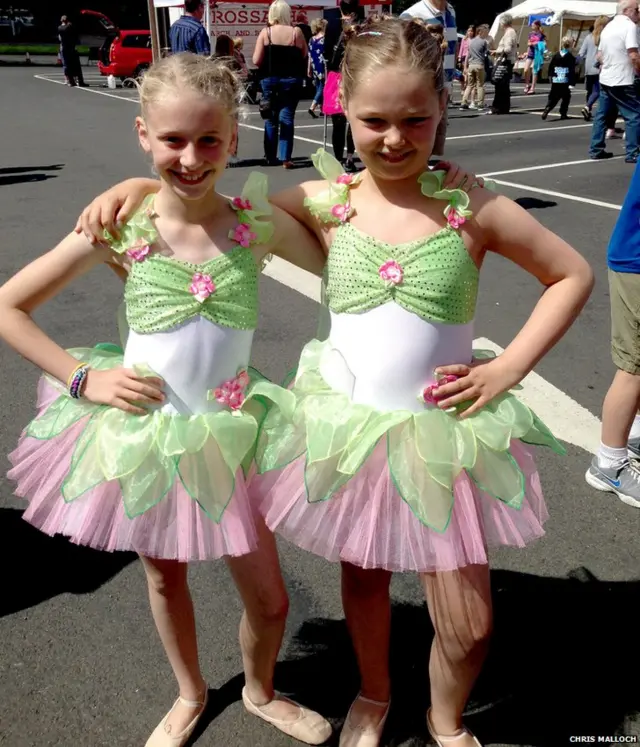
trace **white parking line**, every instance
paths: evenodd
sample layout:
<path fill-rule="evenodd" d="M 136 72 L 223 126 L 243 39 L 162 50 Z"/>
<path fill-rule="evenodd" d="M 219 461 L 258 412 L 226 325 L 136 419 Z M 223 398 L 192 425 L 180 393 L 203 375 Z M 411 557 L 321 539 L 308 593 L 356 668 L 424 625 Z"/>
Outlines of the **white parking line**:
<path fill-rule="evenodd" d="M 323 141 L 304 137 L 296 135 L 294 135 L 294 139 L 300 141 L 319 145 L 323 145 Z M 239 126 L 244 128 L 261 132 L 264 132 L 264 126 L 260 127 L 261 126 L 251 125 L 240 121 Z"/>
<path fill-rule="evenodd" d="M 489 177 L 543 170 L 563 167 L 584 164 L 590 164 L 601 163 L 590 158 L 573 161 L 539 165 L 507 170 L 498 171 L 481 174 L 484 177 Z M 620 160 L 623 156 L 615 156 L 608 161 Z"/>
<path fill-rule="evenodd" d="M 557 197 L 562 199 L 614 210 L 619 211 L 622 206 L 620 205 L 583 197 L 530 186 L 496 179 L 494 180 L 496 184 L 526 191 L 553 197 Z"/>
<path fill-rule="evenodd" d="M 447 136 L 447 141 L 492 137 L 503 137 L 513 135 L 542 132 L 547 133 L 557 133 L 566 130 L 576 129 L 580 128 L 591 127 L 591 124 L 583 124 L 579 125 L 568 125 L 550 129 L 549 126 L 544 127 L 518 130 L 483 133 L 469 135 L 453 136 Z"/>
<path fill-rule="evenodd" d="M 521 383 L 522 390 L 515 392 L 516 396 L 534 411 L 550 429 L 556 437 L 565 442 L 581 448 L 591 454 L 596 454 L 600 444 L 601 422 L 597 417 L 566 394 L 536 373 L 531 371 Z M 499 355 L 504 351 L 500 346 L 485 338 L 479 338 L 474 341 L 474 347 L 489 349 Z"/>

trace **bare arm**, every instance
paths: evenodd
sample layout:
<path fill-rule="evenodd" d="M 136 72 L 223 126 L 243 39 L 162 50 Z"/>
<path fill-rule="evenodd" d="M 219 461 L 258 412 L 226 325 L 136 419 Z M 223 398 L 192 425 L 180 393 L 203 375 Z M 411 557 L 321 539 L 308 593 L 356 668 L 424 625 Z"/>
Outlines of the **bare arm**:
<path fill-rule="evenodd" d="M 640 56 L 638 48 L 627 49 L 629 58 L 635 70 L 636 74 L 640 73 Z"/>
<path fill-rule="evenodd" d="M 64 239 L 57 247 L 28 265 L 0 288 L 0 336 L 21 355 L 61 382 L 66 382 L 78 364 L 77 360 L 51 339 L 36 325 L 31 316 L 34 310 L 63 290 L 68 284 L 101 263 L 115 261 L 111 251 L 103 246 L 92 246 L 85 237 L 74 232 Z M 95 403 L 111 405 L 135 414 L 146 414 L 145 410 L 131 402 L 161 402 L 161 381 L 155 378 L 144 378 L 124 369 L 115 369 L 108 371 L 90 371 L 86 379 L 84 391 L 86 398 Z"/>
<path fill-rule="evenodd" d="M 276 255 L 317 276 L 322 276 L 325 262 L 325 254 L 316 236 L 305 226 L 282 209 L 275 207 L 273 218 L 276 229 L 272 251 Z"/>
<path fill-rule="evenodd" d="M 105 228 L 111 235 L 116 236 L 119 228 L 126 223 L 148 194 L 157 192 L 160 188 L 160 181 L 146 178 L 132 178 L 118 184 L 103 193 L 96 198 L 85 208 L 80 216 L 74 229 L 76 233 L 84 233 L 87 239 L 92 243 L 102 240 Z"/>
<path fill-rule="evenodd" d="M 265 39 L 266 33 L 265 29 L 262 29 L 256 41 L 256 45 L 254 49 L 253 57 L 252 57 L 254 65 L 258 67 L 262 64 L 264 58 L 265 50 Z"/>
<path fill-rule="evenodd" d="M 476 190 L 472 202 L 478 226 L 483 231 L 486 248 L 512 261 L 536 278 L 544 286 L 544 290 L 529 319 L 502 355 L 490 362 L 476 367 L 462 366 L 446 366 L 439 369 L 438 373 L 458 375 L 458 381 L 441 386 L 438 391 L 439 405 L 445 409 L 474 399 L 475 403 L 464 412 L 463 417 L 467 417 L 521 381 L 563 336 L 577 317 L 588 299 L 594 283 L 592 270 L 586 261 L 568 244 L 540 224 L 518 205 L 502 196 L 491 196 L 483 190 Z"/>
<path fill-rule="evenodd" d="M 592 269 L 583 257 L 560 237 L 551 232 L 515 203 L 503 196 L 491 197 L 484 193 L 484 207 L 478 212 L 478 224 L 485 230 L 487 248 L 510 260 L 535 277 L 545 288 L 528 321 L 503 354 L 503 360 L 515 369 L 521 378 L 527 375 L 547 352 L 559 341 L 576 319 L 588 299 L 594 284 Z"/>
<path fill-rule="evenodd" d="M 46 335 L 32 320 L 31 315 L 39 306 L 54 297 L 70 283 L 100 263 L 107 262 L 111 257 L 111 253 L 107 248 L 91 246 L 84 237 L 73 233 L 64 239 L 57 247 L 28 265 L 0 288 L 0 336 L 21 355 L 60 381 L 66 382 L 77 363 L 75 359 Z"/>
<path fill-rule="evenodd" d="M 304 204 L 305 197 L 315 194 L 326 186 L 326 182 L 318 181 L 304 183 L 277 193 L 270 197 L 270 202 L 274 205 L 280 208 L 308 229 L 320 240 L 320 237 L 318 224 Z"/>

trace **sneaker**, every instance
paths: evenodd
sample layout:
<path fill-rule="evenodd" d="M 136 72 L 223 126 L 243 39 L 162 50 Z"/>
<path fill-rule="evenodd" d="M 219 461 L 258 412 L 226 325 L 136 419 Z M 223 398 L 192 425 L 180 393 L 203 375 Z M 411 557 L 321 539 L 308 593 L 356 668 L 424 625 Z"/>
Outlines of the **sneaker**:
<path fill-rule="evenodd" d="M 629 439 L 627 446 L 627 450 L 629 458 L 633 460 L 640 461 L 640 437 L 633 439 Z"/>
<path fill-rule="evenodd" d="M 582 116 L 587 122 L 592 119 L 592 115 L 590 110 L 589 110 L 587 106 L 586 106 L 581 109 Z"/>
<path fill-rule="evenodd" d="M 614 157 L 614 154 L 610 152 L 605 151 L 601 151 L 595 155 L 590 155 L 591 160 L 605 160 L 610 159 Z"/>
<path fill-rule="evenodd" d="M 548 118 L 549 110 L 548 108 L 545 108 L 543 111 L 541 116 L 542 120 L 546 120 Z"/>
<path fill-rule="evenodd" d="M 598 464 L 597 457 L 593 457 L 592 463 L 585 476 L 586 482 L 592 487 L 600 491 L 614 493 L 626 504 L 640 509 L 640 472 L 628 462 L 618 468 L 601 468 Z"/>
<path fill-rule="evenodd" d="M 637 164 L 638 158 L 639 157 L 636 156 L 632 157 L 626 157 L 625 159 L 625 163 L 630 164 Z"/>
<path fill-rule="evenodd" d="M 472 103 L 469 105 L 469 109 L 471 110 L 475 110 L 479 108 L 476 104 Z"/>
<path fill-rule="evenodd" d="M 607 140 L 614 139 L 621 139 L 621 135 L 618 133 L 613 129 L 610 129 L 606 131 L 606 136 L 605 136 Z"/>
<path fill-rule="evenodd" d="M 470 108 L 468 104 L 463 104 L 460 106 L 460 110 L 468 110 Z"/>

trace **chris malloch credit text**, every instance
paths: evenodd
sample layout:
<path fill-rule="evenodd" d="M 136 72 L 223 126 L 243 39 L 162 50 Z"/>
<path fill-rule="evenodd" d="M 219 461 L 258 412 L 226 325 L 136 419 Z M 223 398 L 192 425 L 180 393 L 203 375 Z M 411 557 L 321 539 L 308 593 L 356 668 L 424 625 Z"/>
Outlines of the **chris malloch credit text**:
<path fill-rule="evenodd" d="M 572 744 L 593 744 L 597 743 L 604 744 L 627 744 L 638 743 L 638 736 L 596 736 L 590 735 L 588 736 L 571 736 L 568 741 Z"/>

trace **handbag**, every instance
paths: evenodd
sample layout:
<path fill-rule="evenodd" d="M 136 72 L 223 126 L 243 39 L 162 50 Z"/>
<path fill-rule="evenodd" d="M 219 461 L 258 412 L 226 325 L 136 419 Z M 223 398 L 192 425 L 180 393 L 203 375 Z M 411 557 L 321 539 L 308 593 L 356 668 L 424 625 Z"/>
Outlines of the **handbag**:
<path fill-rule="evenodd" d="M 328 71 L 327 73 L 323 96 L 322 113 L 326 115 L 344 114 L 339 97 L 342 73 L 335 71 Z M 335 66 L 336 56 L 340 51 L 341 44 L 343 44 L 344 34 L 342 34 L 334 49 L 332 59 L 332 66 Z"/>
<path fill-rule="evenodd" d="M 258 105 L 260 115 L 263 120 L 268 120 L 273 116 L 275 109 L 277 94 L 273 89 L 268 95 L 263 92 Z M 271 48 L 272 44 L 270 28 L 267 28 L 267 33 L 269 40 L 267 55 L 268 57 L 268 73 L 266 77 L 271 77 Z"/>

